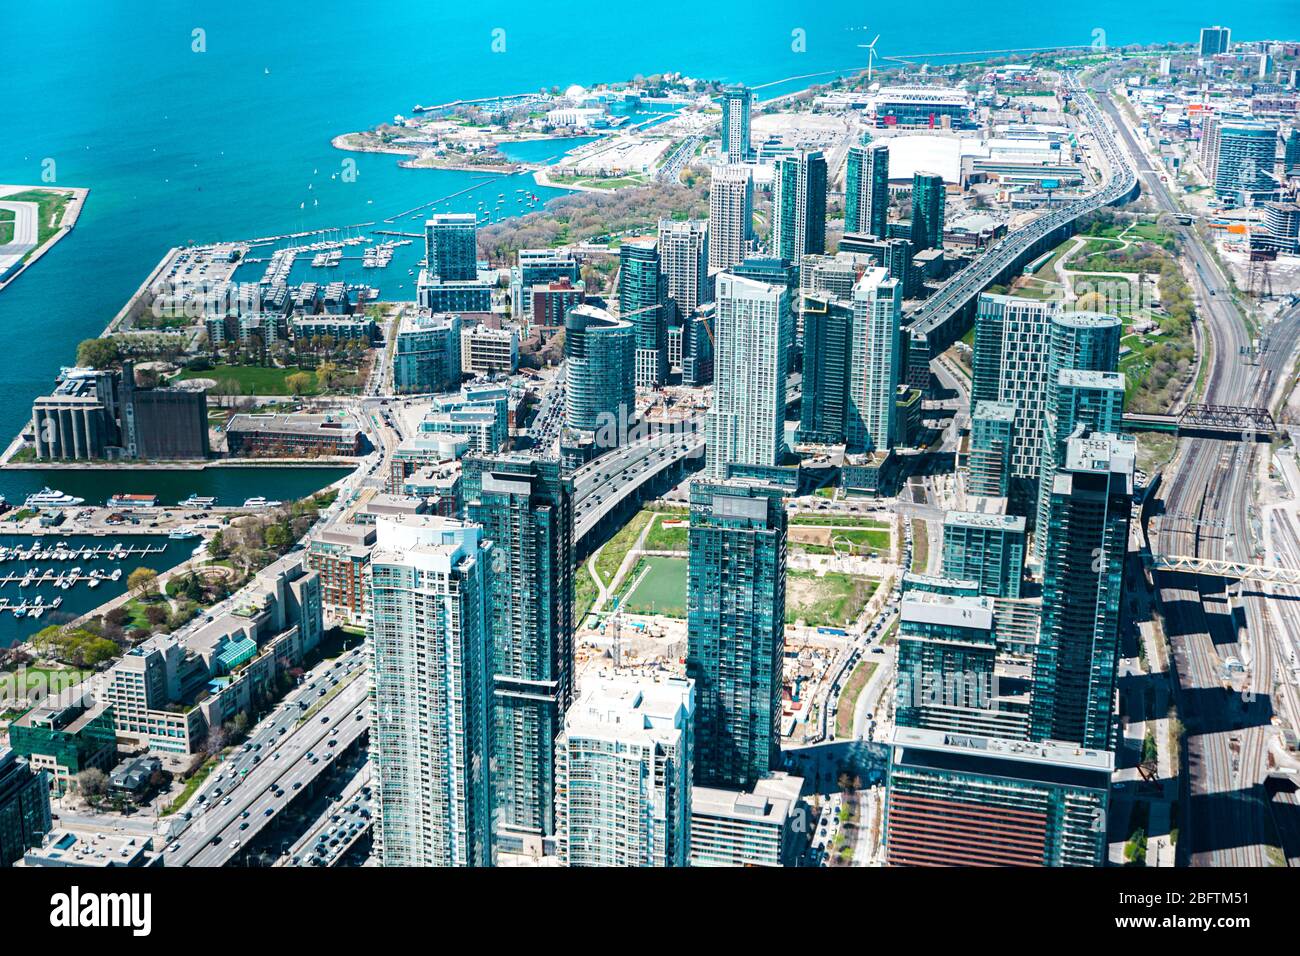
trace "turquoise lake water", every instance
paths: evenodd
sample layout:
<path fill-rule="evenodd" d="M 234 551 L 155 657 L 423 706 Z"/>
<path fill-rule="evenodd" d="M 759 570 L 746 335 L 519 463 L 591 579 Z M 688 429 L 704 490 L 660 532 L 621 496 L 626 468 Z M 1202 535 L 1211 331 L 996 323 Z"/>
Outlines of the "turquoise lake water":
<path fill-rule="evenodd" d="M 752 84 L 863 65 L 859 45 L 878 33 L 881 56 L 1091 43 L 1100 29 L 1110 44 L 1194 39 L 1200 26 L 1225 20 L 1239 40 L 1295 33 L 1295 0 L 1264 0 L 1230 11 L 1206 0 L 1158 0 L 1045 6 L 1034 1 L 869 5 L 832 0 L 807 10 L 773 0 L 657 3 L 652 17 L 593 7 L 590 15 L 542 4 L 463 5 L 434 2 L 367 4 L 329 0 L 194 4 L 169 0 L 55 0 L 39 4 L 8 4 L 0 37 L 0 62 L 5 63 L 0 129 L 0 182 L 36 184 L 52 162 L 57 184 L 92 189 L 75 232 L 0 295 L 0 440 L 7 442 L 30 413 L 30 400 L 48 388 L 60 365 L 71 364 L 77 341 L 99 333 L 171 245 L 247 238 L 380 220 L 474 185 L 482 173 L 401 169 L 392 155 L 339 153 L 330 138 L 408 113 L 414 104 L 613 80 L 666 71 Z M 410 251 L 377 279 L 386 299 L 412 292 Z M 533 187 L 531 177 L 494 178 L 479 188 L 509 195 L 524 185 L 544 198 L 559 194 Z M 526 144 L 512 149 L 518 159 L 540 159 L 554 144 Z M 0 472 L 0 492 L 14 498 L 28 479 Z M 330 178 L 347 159 L 357 164 L 356 182 Z M 452 209 L 471 211 L 482 196 L 470 192 L 450 203 Z M 760 91 L 767 97 L 815 82 L 807 78 Z M 504 30 L 505 53 L 492 52 L 495 30 Z M 54 472 L 50 484 L 72 484 Z"/>
<path fill-rule="evenodd" d="M 69 548 L 102 548 L 99 556 L 57 561 L 51 558 L 41 558 L 0 560 L 0 599 L 7 599 L 13 605 L 34 602 L 39 594 L 48 605 L 56 598 L 62 598 L 59 608 L 43 612 L 39 618 L 17 617 L 9 609 L 0 610 L 0 648 L 25 639 L 45 627 L 69 622 L 125 591 L 127 578 L 136 567 L 147 567 L 161 573 L 189 558 L 199 543 L 198 539 L 170 540 L 166 535 L 112 535 L 103 537 L 50 534 L 38 539 L 29 535 L 0 535 L 0 547 L 20 547 L 26 549 L 38 542 L 40 547 L 51 548 L 61 542 Z M 117 581 L 106 580 L 93 589 L 85 581 L 64 589 L 32 582 L 24 588 L 19 580 L 5 582 L 4 578 L 11 574 L 22 576 L 31 571 L 39 573 L 51 569 L 56 573 L 72 571 L 76 567 L 85 575 L 96 569 L 109 573 L 120 568 L 121 574 Z M 150 547 L 151 553 L 144 555 L 137 554 L 109 561 L 103 554 L 116 543 L 133 548 Z"/>

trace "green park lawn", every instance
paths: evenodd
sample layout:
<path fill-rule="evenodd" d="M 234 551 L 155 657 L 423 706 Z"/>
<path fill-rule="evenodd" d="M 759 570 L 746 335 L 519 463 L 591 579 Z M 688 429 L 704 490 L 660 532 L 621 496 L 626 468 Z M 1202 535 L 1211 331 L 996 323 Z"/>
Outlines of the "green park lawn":
<path fill-rule="evenodd" d="M 686 617 L 688 563 L 686 559 L 651 556 L 640 560 L 629 578 L 630 588 L 620 602 L 621 606 L 631 614 L 661 614 L 672 617 L 682 618 Z"/>
<path fill-rule="evenodd" d="M 287 378 L 304 370 L 292 367 L 287 368 L 254 366 L 233 366 L 221 364 L 205 370 L 183 370 L 176 379 L 210 379 L 218 383 L 228 382 L 233 384 L 235 393 L 247 395 L 288 395 L 292 393 L 286 382 Z M 320 391 L 315 372 L 307 371 L 311 384 L 304 394 L 316 394 Z"/>

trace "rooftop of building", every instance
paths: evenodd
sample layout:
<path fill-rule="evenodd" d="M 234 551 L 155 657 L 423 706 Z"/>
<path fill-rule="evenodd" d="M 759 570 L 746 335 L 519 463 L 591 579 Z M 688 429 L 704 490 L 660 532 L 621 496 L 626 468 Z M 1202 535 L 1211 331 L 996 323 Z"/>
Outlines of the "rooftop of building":
<path fill-rule="evenodd" d="M 426 221 L 425 226 L 450 225 L 456 225 L 461 226 L 477 224 L 477 216 L 473 213 L 435 213 Z"/>
<path fill-rule="evenodd" d="M 1123 373 L 1115 372 L 1074 369 L 1066 369 L 1060 371 L 1058 375 L 1058 384 L 1066 386 L 1088 388 L 1106 388 L 1117 389 L 1121 391 L 1125 388 L 1125 377 Z"/>
<path fill-rule="evenodd" d="M 258 431 L 267 431 L 290 434 L 307 435 L 337 434 L 345 432 L 356 434 L 359 430 L 342 416 L 328 414 L 276 413 L 250 414 L 233 415 L 227 426 L 227 432 Z"/>
<path fill-rule="evenodd" d="M 1015 406 L 1010 403 L 1004 403 L 985 400 L 977 402 L 973 418 L 988 421 L 1013 422 L 1015 417 Z"/>
<path fill-rule="evenodd" d="M 1065 470 L 1081 472 L 1109 471 L 1116 474 L 1132 475 L 1135 467 L 1136 443 L 1131 437 L 1108 434 L 1097 434 L 1085 437 L 1070 437 L 1067 443 Z"/>
<path fill-rule="evenodd" d="M 971 95 L 967 90 L 948 87 L 925 86 L 921 87 L 890 86 L 880 88 L 875 95 L 876 102 L 947 103 L 970 105 Z"/>
<path fill-rule="evenodd" d="M 409 310 L 403 314 L 398 330 L 398 334 L 412 333 L 450 329 L 461 320 L 461 314 L 453 312 L 435 312 L 425 309 L 420 309 L 413 312 Z"/>
<path fill-rule="evenodd" d="M 88 707 L 75 703 L 63 705 L 55 704 L 40 704 L 13 721 L 12 726 L 25 727 L 39 727 L 75 735 L 106 712 L 108 704 L 100 702 Z"/>
<path fill-rule="evenodd" d="M 631 321 L 613 315 L 605 309 L 589 304 L 579 304 L 567 310 L 565 320 L 566 329 L 601 332 L 619 330 L 630 330 L 634 327 Z"/>
<path fill-rule="evenodd" d="M 152 856 L 153 844 L 151 837 L 141 835 L 100 833 L 89 835 L 65 829 L 55 829 L 48 834 L 40 847 L 29 850 L 22 861 L 22 866 L 51 866 L 118 867 L 137 866 Z"/>
<path fill-rule="evenodd" d="M 482 536 L 482 526 L 439 515 L 425 514 L 404 514 L 382 517 L 377 524 L 377 542 L 372 555 L 372 564 L 423 564 L 447 572 L 460 556 L 476 551 Z M 428 559 L 433 559 L 433 565 L 428 565 Z"/>
<path fill-rule="evenodd" d="M 942 575 L 932 575 L 908 571 L 903 574 L 903 582 L 905 591 L 909 585 L 919 587 L 938 587 L 974 591 L 978 590 L 979 582 L 971 580 L 964 580 Z"/>
<path fill-rule="evenodd" d="M 1035 742 L 1003 739 L 971 734 L 955 734 L 947 731 L 916 728 L 896 728 L 892 742 L 894 746 L 940 751 L 963 752 L 985 757 L 994 757 L 1082 770 L 1100 771 L 1109 774 L 1114 766 L 1114 754 L 1108 751 L 1084 748 L 1073 744 L 1053 741 Z"/>
<path fill-rule="evenodd" d="M 313 544 L 318 541 L 328 544 L 350 546 L 367 546 L 373 543 L 375 536 L 374 527 L 351 524 L 335 523 L 313 535 L 312 540 Z"/>
<path fill-rule="evenodd" d="M 115 788 L 122 788 L 132 790 L 140 790 L 146 785 L 154 773 L 161 769 L 161 760 L 155 756 L 141 756 L 124 763 L 115 769 L 110 776 L 109 783 Z"/>
<path fill-rule="evenodd" d="M 945 514 L 944 523 L 945 528 L 958 526 L 1021 533 L 1025 532 L 1026 522 L 1025 516 L 1006 514 L 1007 499 L 999 497 L 969 497 L 967 502 L 973 506 L 971 510 L 957 511 L 949 511 Z"/>
<path fill-rule="evenodd" d="M 863 271 L 854 286 L 853 290 L 855 297 L 860 293 L 864 294 L 873 293 L 878 289 L 888 288 L 892 284 L 897 286 L 897 280 L 891 279 L 887 268 L 876 266 Z"/>
<path fill-rule="evenodd" d="M 781 771 L 760 780 L 748 791 L 697 786 L 692 789 L 691 810 L 692 816 L 709 816 L 783 827 L 796 805 L 804 784 L 804 779 Z"/>
<path fill-rule="evenodd" d="M 374 515 L 400 515 L 419 516 L 424 506 L 423 501 L 417 496 L 396 494 L 384 492 L 373 495 L 362 511 Z"/>
<path fill-rule="evenodd" d="M 1060 311 L 1054 317 L 1053 321 L 1059 325 L 1074 328 L 1094 328 L 1117 327 L 1122 325 L 1121 319 L 1116 316 L 1102 313 L 1087 311 Z"/>
<path fill-rule="evenodd" d="M 687 726 L 694 712 L 694 683 L 689 679 L 677 677 L 612 677 L 596 676 L 584 679 L 578 697 L 570 707 L 565 720 L 566 733 L 572 735 L 614 737 L 626 741 L 648 739 L 665 734 L 671 735 Z"/>
<path fill-rule="evenodd" d="M 318 324 L 342 326 L 370 326 L 375 324 L 372 318 L 362 315 L 337 315 L 328 313 L 317 315 L 297 315 L 293 317 L 292 321 L 295 326 L 300 326 L 310 324 Z"/>
<path fill-rule="evenodd" d="M 993 603 L 990 597 L 949 594 L 933 591 L 904 591 L 900 605 L 900 615 L 902 622 L 990 630 L 993 626 Z"/>

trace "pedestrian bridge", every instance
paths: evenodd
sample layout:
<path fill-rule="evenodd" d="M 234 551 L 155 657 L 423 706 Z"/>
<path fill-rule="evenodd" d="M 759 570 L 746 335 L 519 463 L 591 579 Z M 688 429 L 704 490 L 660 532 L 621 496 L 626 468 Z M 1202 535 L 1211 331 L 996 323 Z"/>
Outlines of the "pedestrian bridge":
<path fill-rule="evenodd" d="M 1160 570 L 1195 574 L 1286 586 L 1300 586 L 1300 569 L 1252 564 L 1226 560 L 1153 554 L 1148 560 L 1151 567 Z"/>

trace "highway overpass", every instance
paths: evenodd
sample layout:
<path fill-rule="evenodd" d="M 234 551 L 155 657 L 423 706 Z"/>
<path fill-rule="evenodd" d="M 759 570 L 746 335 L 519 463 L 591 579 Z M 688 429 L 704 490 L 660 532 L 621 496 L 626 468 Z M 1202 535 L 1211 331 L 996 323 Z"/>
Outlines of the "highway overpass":
<path fill-rule="evenodd" d="M 659 496 L 681 481 L 689 471 L 702 466 L 704 459 L 704 435 L 702 418 L 688 419 L 672 429 L 657 433 L 607 452 L 575 471 L 574 534 L 575 548 L 580 557 L 590 552 L 604 532 L 612 532 L 626 520 L 630 512 L 647 499 Z M 585 541 L 594 532 L 591 544 Z"/>

